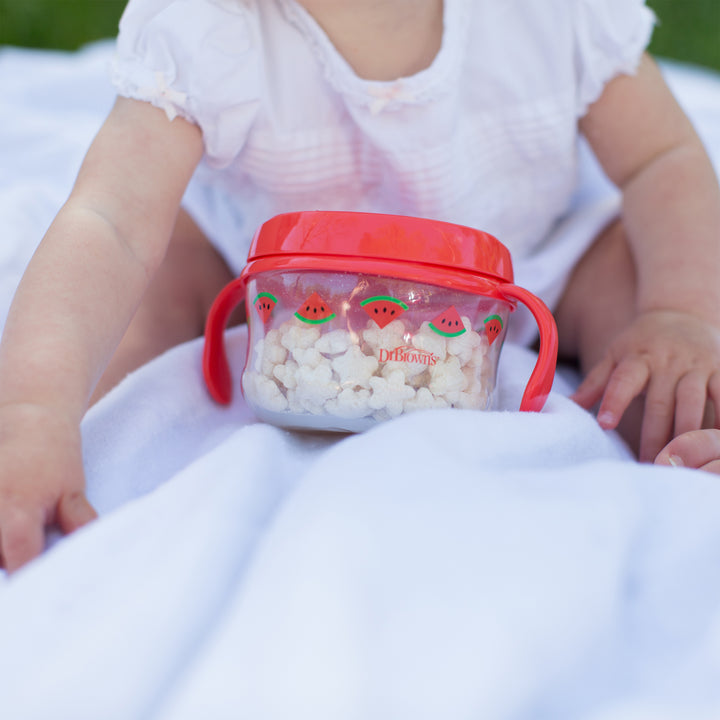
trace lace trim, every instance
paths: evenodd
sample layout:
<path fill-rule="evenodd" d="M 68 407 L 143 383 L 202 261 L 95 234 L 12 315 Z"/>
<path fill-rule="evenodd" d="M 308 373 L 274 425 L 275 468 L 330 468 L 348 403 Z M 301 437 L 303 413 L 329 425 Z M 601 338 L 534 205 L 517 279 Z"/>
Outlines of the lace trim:
<path fill-rule="evenodd" d="M 174 89 L 167 74 L 161 71 L 151 71 L 141 67 L 142 75 L 152 79 L 146 85 L 129 79 L 129 74 L 123 70 L 125 64 L 115 55 L 112 59 L 110 65 L 110 73 L 111 81 L 121 96 L 148 102 L 164 111 L 169 121 L 179 116 L 191 122 L 196 123 L 195 119 L 188 110 L 188 97 L 186 93 Z"/>
<path fill-rule="evenodd" d="M 441 48 L 430 66 L 414 75 L 391 81 L 374 81 L 360 78 L 338 51 L 316 21 L 294 0 L 277 0 L 287 20 L 300 31 L 307 40 L 323 68 L 325 78 L 340 93 L 351 98 L 355 102 L 366 107 L 375 115 L 386 110 L 391 111 L 405 105 L 427 103 L 449 92 L 455 85 L 454 78 L 459 77 L 459 64 L 465 52 L 468 40 L 471 0 L 445 0 L 443 16 L 444 26 Z"/>
<path fill-rule="evenodd" d="M 576 105 L 576 115 L 581 118 L 587 111 L 591 104 L 599 98 L 608 82 L 617 76 L 623 74 L 634 75 L 637 71 L 643 52 L 648 46 L 657 22 L 657 16 L 649 7 L 644 6 L 639 9 L 639 16 L 631 34 L 618 45 L 619 54 L 617 58 L 603 56 L 601 52 L 597 52 L 597 59 L 598 65 L 592 72 L 588 71 L 584 80 L 579 84 Z"/>

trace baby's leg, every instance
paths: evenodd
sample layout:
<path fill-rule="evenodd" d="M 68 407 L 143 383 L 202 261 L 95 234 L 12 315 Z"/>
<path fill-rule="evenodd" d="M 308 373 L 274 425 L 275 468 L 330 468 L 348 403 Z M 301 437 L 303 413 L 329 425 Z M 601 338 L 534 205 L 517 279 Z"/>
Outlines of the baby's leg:
<path fill-rule="evenodd" d="M 561 360 L 577 362 L 583 377 L 601 360 L 607 347 L 617 334 L 629 326 L 635 315 L 636 278 L 634 264 L 621 221 L 617 219 L 603 230 L 575 268 L 555 313 L 558 328 Z M 622 436 L 637 455 L 639 449 L 643 406 L 643 401 L 640 397 L 628 408 L 618 428 Z"/>
<path fill-rule="evenodd" d="M 114 355 L 99 382 L 92 397 L 91 405 L 117 384 L 130 372 L 174 346 L 199 336 L 203 333 L 206 315 L 216 295 L 232 278 L 231 272 L 221 257 L 187 213 L 181 210 L 164 260 L 151 282 L 131 323 Z"/>

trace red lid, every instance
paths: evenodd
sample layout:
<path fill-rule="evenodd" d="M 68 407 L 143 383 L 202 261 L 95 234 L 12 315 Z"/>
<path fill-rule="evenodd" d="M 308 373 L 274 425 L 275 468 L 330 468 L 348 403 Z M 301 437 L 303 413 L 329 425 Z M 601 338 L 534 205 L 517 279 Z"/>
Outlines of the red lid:
<path fill-rule="evenodd" d="M 253 238 L 244 275 L 276 269 L 347 271 L 399 277 L 435 284 L 448 285 L 478 293 L 484 293 L 497 282 L 513 282 L 513 273 L 510 255 L 506 247 L 490 234 L 464 226 L 433 220 L 403 216 L 366 213 L 330 211 L 307 211 L 278 215 L 264 223 Z"/>

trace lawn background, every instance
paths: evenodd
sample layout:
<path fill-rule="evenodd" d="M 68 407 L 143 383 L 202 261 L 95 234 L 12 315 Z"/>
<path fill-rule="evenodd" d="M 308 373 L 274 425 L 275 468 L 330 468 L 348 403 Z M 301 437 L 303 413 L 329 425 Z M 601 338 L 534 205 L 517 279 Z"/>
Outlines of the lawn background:
<path fill-rule="evenodd" d="M 127 0 L 0 0 L 0 45 L 7 44 L 43 48 L 74 49 L 87 42 L 116 34 L 118 20 Z M 655 10 L 659 20 L 650 49 L 654 54 L 705 65 L 720 70 L 720 0 L 648 0 L 648 4 Z"/>

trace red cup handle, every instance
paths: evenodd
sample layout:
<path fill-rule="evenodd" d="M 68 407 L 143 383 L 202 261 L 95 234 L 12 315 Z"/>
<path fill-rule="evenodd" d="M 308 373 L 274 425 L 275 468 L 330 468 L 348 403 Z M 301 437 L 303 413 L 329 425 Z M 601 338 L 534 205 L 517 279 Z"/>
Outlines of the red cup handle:
<path fill-rule="evenodd" d="M 520 411 L 540 411 L 544 406 L 552 386 L 556 367 L 558 350 L 558 336 L 556 323 L 551 312 L 541 300 L 527 290 L 512 284 L 503 284 L 498 287 L 499 292 L 504 296 L 510 299 L 517 300 L 525 304 L 532 314 L 538 326 L 540 334 L 540 346 L 537 361 L 525 389 L 520 407 Z"/>
<path fill-rule="evenodd" d="M 224 341 L 225 329 L 230 315 L 244 297 L 246 281 L 242 275 L 226 285 L 214 301 L 207 317 L 203 355 L 203 374 L 210 394 L 219 404 L 228 404 L 232 398 L 233 383 Z M 517 300 L 525 304 L 534 316 L 540 331 L 540 348 L 537 362 L 528 382 L 520 406 L 520 411 L 540 411 L 544 405 L 551 389 L 557 360 L 558 344 L 557 328 L 553 317 L 546 305 L 529 291 L 511 284 L 502 284 L 497 288 L 501 294 L 511 300 Z"/>
<path fill-rule="evenodd" d="M 206 324 L 203 357 L 203 372 L 206 384 L 211 395 L 219 404 L 227 404 L 231 401 L 233 392 L 232 377 L 227 357 L 224 339 L 224 333 L 230 315 L 236 306 L 242 301 L 245 291 L 245 279 L 242 275 L 226 285 L 216 298 L 209 312 Z"/>

